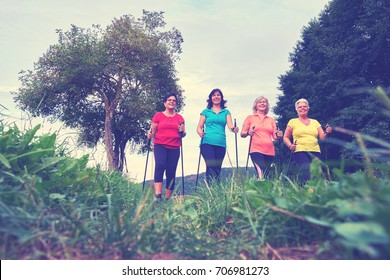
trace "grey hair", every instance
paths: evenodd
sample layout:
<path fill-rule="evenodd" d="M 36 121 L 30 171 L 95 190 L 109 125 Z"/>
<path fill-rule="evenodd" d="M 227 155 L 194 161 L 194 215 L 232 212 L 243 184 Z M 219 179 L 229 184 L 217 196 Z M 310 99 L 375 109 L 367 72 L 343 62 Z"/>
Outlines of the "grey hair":
<path fill-rule="evenodd" d="M 265 114 L 268 114 L 270 105 L 269 106 L 269 102 L 267 98 L 263 96 L 259 96 L 261 97 L 256 98 L 253 104 L 252 108 L 254 115 L 257 111 L 257 104 L 261 99 L 265 99 L 267 104 L 267 109 L 265 110 Z"/>
<path fill-rule="evenodd" d="M 301 103 L 306 103 L 308 107 L 309 108 L 310 108 L 309 103 L 306 99 L 302 98 L 298 100 L 295 102 L 295 107 L 296 111 L 298 108 L 298 104 Z"/>

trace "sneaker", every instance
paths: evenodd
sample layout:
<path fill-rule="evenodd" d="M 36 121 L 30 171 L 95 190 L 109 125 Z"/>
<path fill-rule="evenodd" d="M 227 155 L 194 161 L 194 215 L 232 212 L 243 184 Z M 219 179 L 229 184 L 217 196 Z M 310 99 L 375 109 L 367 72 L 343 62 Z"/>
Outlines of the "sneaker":
<path fill-rule="evenodd" d="M 157 203 L 161 202 L 162 200 L 162 195 L 160 194 L 156 195 L 155 196 L 154 202 Z"/>

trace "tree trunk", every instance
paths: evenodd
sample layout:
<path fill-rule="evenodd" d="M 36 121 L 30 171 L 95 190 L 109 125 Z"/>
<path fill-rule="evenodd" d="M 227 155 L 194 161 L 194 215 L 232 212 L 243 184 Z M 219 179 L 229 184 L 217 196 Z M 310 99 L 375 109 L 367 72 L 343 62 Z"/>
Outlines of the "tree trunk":
<path fill-rule="evenodd" d="M 122 172 L 123 171 L 125 156 L 125 152 L 124 152 L 126 144 L 125 138 L 122 132 L 123 131 L 117 130 L 114 133 L 114 138 L 115 136 L 114 143 L 115 141 L 114 153 L 115 161 L 117 168 L 117 170 Z"/>
<path fill-rule="evenodd" d="M 104 142 L 107 158 L 108 167 L 111 171 L 112 170 L 116 169 L 116 167 L 114 159 L 113 140 L 112 127 L 112 121 L 114 109 L 113 111 L 112 106 L 107 107 L 109 108 L 106 107 L 105 128 L 104 133 Z"/>
<path fill-rule="evenodd" d="M 122 140 L 120 143 L 118 151 L 118 170 L 122 172 L 125 166 L 124 165 L 126 160 L 126 156 L 125 152 L 126 142 Z"/>
<path fill-rule="evenodd" d="M 120 69 L 116 85 L 115 97 L 111 103 L 109 99 L 102 91 L 102 96 L 104 101 L 106 112 L 105 121 L 104 142 L 107 156 L 108 166 L 109 170 L 114 170 L 118 168 L 118 163 L 115 159 L 113 136 L 112 125 L 112 121 L 114 113 L 119 103 L 122 98 L 122 83 L 124 75 L 124 63 L 120 64 Z"/>

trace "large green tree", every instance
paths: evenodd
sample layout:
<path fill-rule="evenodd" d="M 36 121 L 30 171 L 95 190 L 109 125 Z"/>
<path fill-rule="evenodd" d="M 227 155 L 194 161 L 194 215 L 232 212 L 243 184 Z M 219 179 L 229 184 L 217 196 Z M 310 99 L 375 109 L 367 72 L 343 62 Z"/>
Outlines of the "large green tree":
<path fill-rule="evenodd" d="M 104 142 L 109 169 L 123 170 L 126 145 L 130 142 L 133 148 L 145 146 L 145 132 L 149 126 L 150 119 L 157 110 L 162 110 L 162 97 L 168 93 L 178 94 L 178 110 L 184 106 L 183 90 L 179 87 L 174 63 L 179 57 L 183 40 L 180 32 L 176 29 L 166 30 L 163 12 L 150 12 L 144 10 L 142 18 L 136 19 L 131 15 L 126 15 L 114 20 L 103 30 L 98 24 L 86 29 L 74 26 L 68 31 L 57 30 L 59 43 L 52 45 L 34 65 L 34 70 L 22 71 L 20 76 L 21 86 L 17 92 L 13 92 L 15 100 L 21 108 L 37 116 L 43 116 L 64 122 L 67 126 L 79 129 L 79 142 L 94 146 L 101 140 Z"/>
<path fill-rule="evenodd" d="M 313 20 L 303 29 L 301 37 L 294 50 L 290 55 L 291 67 L 286 73 L 280 76 L 280 89 L 282 93 L 278 98 L 277 106 L 275 112 L 279 117 L 279 125 L 284 128 L 290 118 L 296 117 L 294 102 L 300 98 L 307 98 L 310 103 L 310 116 L 319 120 L 325 127 L 326 123 L 333 125 L 364 133 L 390 141 L 390 120 L 383 113 L 381 104 L 372 91 L 378 86 L 383 87 L 389 96 L 390 78 L 390 0 L 333 0 L 325 8 L 317 18 Z M 348 155 L 346 147 L 351 145 L 353 139 L 347 135 L 335 133 L 329 141 L 336 144 L 327 146 L 327 155 L 328 159 L 337 158 L 343 154 Z"/>

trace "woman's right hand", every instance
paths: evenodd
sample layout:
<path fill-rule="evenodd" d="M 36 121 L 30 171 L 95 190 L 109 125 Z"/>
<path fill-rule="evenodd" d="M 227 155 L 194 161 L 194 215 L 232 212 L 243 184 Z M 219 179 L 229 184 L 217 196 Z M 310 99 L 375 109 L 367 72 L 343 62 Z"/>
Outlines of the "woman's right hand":
<path fill-rule="evenodd" d="M 202 129 L 198 128 L 197 127 L 197 132 L 200 137 L 203 138 L 205 134 L 205 133 Z"/>
<path fill-rule="evenodd" d="M 289 148 L 291 151 L 295 151 L 296 149 L 296 145 L 297 147 L 296 143 L 292 143 L 289 147 Z"/>
<path fill-rule="evenodd" d="M 198 134 L 201 138 L 203 138 L 205 134 L 204 130 L 205 126 L 206 119 L 204 115 L 201 115 L 199 121 L 198 125 L 196 130 Z"/>
<path fill-rule="evenodd" d="M 149 140 L 155 137 L 155 134 L 157 130 L 157 126 L 158 126 L 157 124 L 152 122 L 151 126 L 147 133 L 147 137 Z"/>

